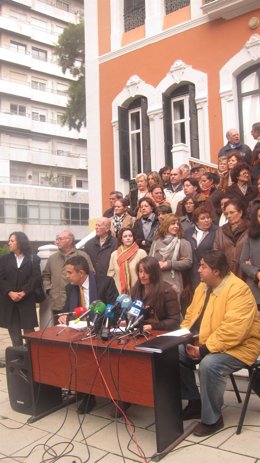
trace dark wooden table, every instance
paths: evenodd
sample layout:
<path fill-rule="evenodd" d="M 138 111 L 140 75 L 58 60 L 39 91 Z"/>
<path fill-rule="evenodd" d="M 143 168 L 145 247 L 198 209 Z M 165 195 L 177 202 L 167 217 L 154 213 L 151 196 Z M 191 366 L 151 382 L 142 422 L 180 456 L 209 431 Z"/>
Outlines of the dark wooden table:
<path fill-rule="evenodd" d="M 117 339 L 105 342 L 97 338 L 82 340 L 84 333 L 68 327 L 64 330 L 56 326 L 26 335 L 31 359 L 33 381 L 38 384 L 49 385 L 97 395 L 104 397 L 109 397 L 108 388 L 114 399 L 155 408 L 155 417 L 157 452 L 152 458 L 157 461 L 181 441 L 189 432 L 183 434 L 183 425 L 181 415 L 181 398 L 179 374 L 178 345 L 182 342 L 181 338 L 172 339 L 166 338 L 162 343 L 161 353 L 138 351 L 136 347 L 145 342 L 144 338 L 131 338 L 128 342 L 124 343 Z M 161 333 L 154 330 L 149 338 L 149 345 L 156 344 L 156 336 Z M 41 417 L 34 416 L 31 422 Z M 106 385 L 101 376 L 100 371 L 105 379 Z M 50 412 L 53 410 L 46 410 L 45 415 Z"/>

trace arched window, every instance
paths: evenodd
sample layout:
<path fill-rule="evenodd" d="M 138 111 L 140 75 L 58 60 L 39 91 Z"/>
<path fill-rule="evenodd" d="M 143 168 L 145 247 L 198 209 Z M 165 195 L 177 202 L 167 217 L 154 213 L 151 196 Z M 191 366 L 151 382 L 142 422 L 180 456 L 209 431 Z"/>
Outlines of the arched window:
<path fill-rule="evenodd" d="M 195 99 L 195 85 L 190 83 L 189 84 L 181 85 L 168 92 L 168 91 L 163 94 L 164 129 L 165 147 L 165 161 L 167 165 L 172 165 L 172 149 L 174 145 L 183 145 L 187 147 L 192 157 L 199 158 L 199 145 L 198 128 L 197 111 Z"/>
<path fill-rule="evenodd" d="M 252 144 L 252 138 L 250 133 L 252 124 L 260 120 L 260 65 L 259 63 L 242 72 L 237 78 L 238 99 L 239 119 L 239 127 L 241 138 L 245 144 Z"/>
<path fill-rule="evenodd" d="M 126 107 L 122 106 L 118 107 L 119 137 L 120 169 L 120 177 L 125 180 L 129 180 L 141 172 L 147 172 L 151 170 L 150 139 L 150 134 L 149 119 L 147 115 L 147 97 L 138 97 Z"/>

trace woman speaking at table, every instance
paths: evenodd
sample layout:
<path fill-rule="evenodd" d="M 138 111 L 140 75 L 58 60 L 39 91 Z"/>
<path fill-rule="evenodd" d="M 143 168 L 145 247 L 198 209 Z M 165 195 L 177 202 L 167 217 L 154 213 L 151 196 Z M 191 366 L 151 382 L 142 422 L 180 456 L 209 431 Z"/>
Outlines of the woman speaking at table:
<path fill-rule="evenodd" d="M 140 260 L 136 267 L 138 279 L 131 291 L 131 295 L 132 299 L 137 299 L 142 301 L 144 305 L 150 312 L 150 316 L 146 319 L 144 327 L 147 331 L 152 329 L 169 331 L 174 330 L 179 328 L 180 320 L 180 306 L 178 300 L 177 294 L 170 284 L 164 281 L 163 282 L 162 273 L 157 259 L 151 256 L 147 256 Z"/>

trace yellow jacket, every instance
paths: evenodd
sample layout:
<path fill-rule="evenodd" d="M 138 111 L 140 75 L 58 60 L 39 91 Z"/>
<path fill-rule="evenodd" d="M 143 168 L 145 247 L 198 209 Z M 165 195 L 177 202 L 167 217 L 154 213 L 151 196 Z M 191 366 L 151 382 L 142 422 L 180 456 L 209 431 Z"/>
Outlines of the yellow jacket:
<path fill-rule="evenodd" d="M 237 277 L 232 272 L 224 278 L 219 286 L 212 291 L 201 322 L 199 333 L 199 346 L 205 345 L 210 353 L 219 352 L 227 353 L 249 365 L 255 361 L 260 353 L 260 322 L 254 297 L 247 284 Z M 181 326 L 189 329 L 197 318 L 203 305 L 205 299 L 207 287 L 205 283 L 200 283 L 196 290 L 191 304 L 188 308 L 183 322 Z"/>

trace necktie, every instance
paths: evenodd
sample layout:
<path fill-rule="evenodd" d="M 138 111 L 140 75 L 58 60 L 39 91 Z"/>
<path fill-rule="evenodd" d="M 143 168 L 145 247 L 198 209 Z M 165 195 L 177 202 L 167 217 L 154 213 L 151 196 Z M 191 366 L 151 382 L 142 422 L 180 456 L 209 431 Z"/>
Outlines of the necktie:
<path fill-rule="evenodd" d="M 86 303 L 85 305 L 85 301 L 84 290 L 82 286 L 79 287 L 80 293 L 80 301 L 81 307 L 85 307 Z"/>

